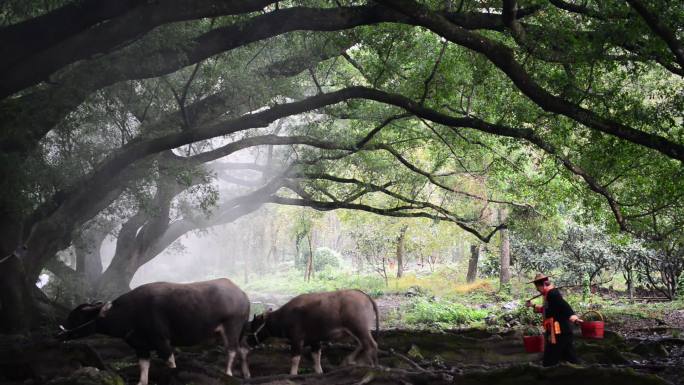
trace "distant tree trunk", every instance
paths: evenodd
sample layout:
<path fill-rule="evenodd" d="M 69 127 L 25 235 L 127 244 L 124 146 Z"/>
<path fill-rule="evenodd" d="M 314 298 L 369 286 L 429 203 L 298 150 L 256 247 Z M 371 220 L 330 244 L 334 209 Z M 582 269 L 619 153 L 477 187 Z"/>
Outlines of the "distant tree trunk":
<path fill-rule="evenodd" d="M 384 279 L 385 284 L 386 288 L 388 286 L 388 282 L 387 263 L 387 258 L 383 256 L 382 258 L 381 273 Z"/>
<path fill-rule="evenodd" d="M 453 251 L 451 255 L 452 255 L 451 262 L 454 263 L 458 262 L 462 257 L 462 252 L 463 246 L 461 242 L 459 241 Z"/>
<path fill-rule="evenodd" d="M 396 260 L 397 258 L 397 278 L 401 278 L 403 275 L 403 264 L 405 253 L 405 238 L 408 227 L 406 225 L 401 228 L 397 243 Z"/>
<path fill-rule="evenodd" d="M 624 260 L 622 266 L 623 274 L 627 287 L 627 289 L 630 300 L 632 300 L 634 296 L 634 271 L 633 266 L 631 262 L 627 260 Z M 628 257 L 622 256 L 626 259 Z"/>
<path fill-rule="evenodd" d="M 511 275 L 510 270 L 510 237 L 508 229 L 505 228 L 500 231 L 501 237 L 500 264 L 500 285 L 502 288 L 510 282 Z"/>
<path fill-rule="evenodd" d="M 471 245 L 470 249 L 471 255 L 468 266 L 467 279 L 466 279 L 468 283 L 474 282 L 477 276 L 477 271 L 480 254 L 480 246 L 477 244 Z"/>
<path fill-rule="evenodd" d="M 243 253 L 243 257 L 244 263 L 243 261 L 244 266 L 243 271 L 243 276 L 245 284 L 247 284 L 249 281 L 249 260 L 250 258 L 245 254 L 247 253 Z"/>
<path fill-rule="evenodd" d="M 440 262 L 439 252 L 433 249 L 432 253 L 427 256 L 427 261 L 431 272 L 434 272 L 435 267 L 436 263 Z"/>
<path fill-rule="evenodd" d="M 270 255 L 272 259 L 271 267 L 275 267 L 279 262 L 278 253 L 278 237 L 280 229 L 279 227 L 276 227 L 274 231 L 272 233 L 271 246 Z"/>
<path fill-rule="evenodd" d="M 306 265 L 305 278 L 307 282 L 310 281 L 313 276 L 313 267 L 314 269 L 313 260 L 313 250 L 311 236 L 311 232 L 309 232 L 306 237 L 308 244 L 308 252 L 307 261 Z"/>

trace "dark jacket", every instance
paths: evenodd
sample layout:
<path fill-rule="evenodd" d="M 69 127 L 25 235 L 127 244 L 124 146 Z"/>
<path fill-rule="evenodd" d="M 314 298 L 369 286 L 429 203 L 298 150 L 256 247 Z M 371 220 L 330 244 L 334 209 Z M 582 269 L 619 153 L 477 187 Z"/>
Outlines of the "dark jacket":
<path fill-rule="evenodd" d="M 572 334 L 573 330 L 572 325 L 569 319 L 575 313 L 569 304 L 564 299 L 558 288 L 552 288 L 547 294 L 544 303 L 543 313 L 545 318 L 553 317 L 555 322 L 559 322 L 561 330 L 561 334 Z"/>

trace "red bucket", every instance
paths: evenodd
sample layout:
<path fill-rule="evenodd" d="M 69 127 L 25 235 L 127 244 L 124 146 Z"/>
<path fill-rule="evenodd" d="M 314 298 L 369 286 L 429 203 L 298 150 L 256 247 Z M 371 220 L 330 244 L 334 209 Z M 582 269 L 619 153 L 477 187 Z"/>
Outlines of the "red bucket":
<path fill-rule="evenodd" d="M 593 313 L 598 315 L 600 320 L 596 321 L 584 321 L 581 325 L 582 337 L 589 339 L 603 339 L 604 335 L 604 319 L 601 313 L 597 311 L 589 311 L 582 316 L 583 319 L 586 314 Z"/>
<path fill-rule="evenodd" d="M 532 336 L 523 336 L 523 341 L 526 353 L 538 353 L 544 351 L 544 335 L 534 335 Z"/>

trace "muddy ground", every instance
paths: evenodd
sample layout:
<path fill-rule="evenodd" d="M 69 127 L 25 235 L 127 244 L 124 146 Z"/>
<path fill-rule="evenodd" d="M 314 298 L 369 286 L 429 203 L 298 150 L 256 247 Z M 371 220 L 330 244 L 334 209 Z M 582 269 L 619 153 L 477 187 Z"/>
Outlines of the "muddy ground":
<path fill-rule="evenodd" d="M 150 376 L 150 385 L 208 384 L 321 385 L 335 384 L 356 385 L 375 384 L 527 384 L 544 385 L 669 384 L 684 385 L 684 321 L 684 309 L 665 314 L 661 319 L 625 318 L 608 320 L 606 338 L 599 340 L 576 339 L 576 347 L 582 362 L 581 366 L 564 365 L 553 368 L 540 368 L 541 354 L 529 354 L 524 351 L 521 329 L 509 328 L 485 330 L 473 329 L 452 330 L 443 332 L 395 329 L 381 330 L 377 338 L 380 348 L 380 367 L 340 366 L 342 359 L 354 349 L 350 340 L 324 345 L 322 364 L 324 375 L 314 375 L 311 358 L 307 355 L 303 358 L 299 376 L 289 376 L 289 351 L 285 341 L 270 341 L 253 349 L 249 357 L 252 379 L 241 379 L 238 362 L 235 366 L 236 378 L 224 375 L 226 355 L 222 347 L 214 343 L 188 348 L 176 348 L 177 369 L 169 369 L 158 359 L 153 360 Z M 63 343 L 53 340 L 50 336 L 51 331 L 29 337 L 12 336 L 0 338 L 0 383 L 10 385 L 87 385 L 102 384 L 113 385 L 136 384 L 138 377 L 137 362 L 132 350 L 120 340 L 99 336 Z M 408 299 L 403 296 L 384 296 L 378 300 L 382 322 Z M 276 306 L 287 301 L 290 297 L 262 298 L 261 305 Z"/>
<path fill-rule="evenodd" d="M 512 384 L 533 382 L 537 384 L 621 384 L 684 384 L 684 339 L 676 338 L 659 328 L 653 335 L 651 329 L 638 337 L 635 332 L 627 339 L 609 330 L 603 340 L 577 339 L 576 346 L 583 363 L 582 367 L 568 365 L 545 369 L 538 366 L 540 355 L 524 353 L 520 331 L 513 330 L 495 333 L 479 330 L 469 329 L 440 332 L 397 330 L 382 330 L 377 338 L 381 349 L 379 368 L 339 366 L 342 358 L 352 350 L 352 345 L 344 342 L 325 346 L 323 356 L 324 375 L 312 374 L 312 362 L 307 355 L 301 362 L 300 376 L 288 376 L 289 362 L 288 346 L 282 340 L 255 347 L 249 358 L 253 378 L 245 381 L 239 376 L 232 378 L 224 375 L 225 351 L 215 344 L 176 350 L 177 370 L 167 369 L 160 360 L 153 360 L 150 376 L 150 384 L 255 384 L 278 385 L 305 384 L 311 385 L 336 384 L 479 384 L 483 383 Z M 0 383 L 16 385 L 47 384 L 53 385 L 80 384 L 137 384 L 138 369 L 132 350 L 121 341 L 99 336 L 66 343 L 35 337 L 8 337 L 0 341 Z"/>

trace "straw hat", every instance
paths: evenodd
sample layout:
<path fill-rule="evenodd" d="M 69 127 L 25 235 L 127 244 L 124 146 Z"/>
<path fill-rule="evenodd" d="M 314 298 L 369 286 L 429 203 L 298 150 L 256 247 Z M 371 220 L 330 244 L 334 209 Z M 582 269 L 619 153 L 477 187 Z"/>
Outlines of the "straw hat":
<path fill-rule="evenodd" d="M 550 277 L 547 276 L 542 273 L 537 273 L 532 281 L 528 282 L 529 283 L 536 283 L 536 282 L 548 280 Z"/>

